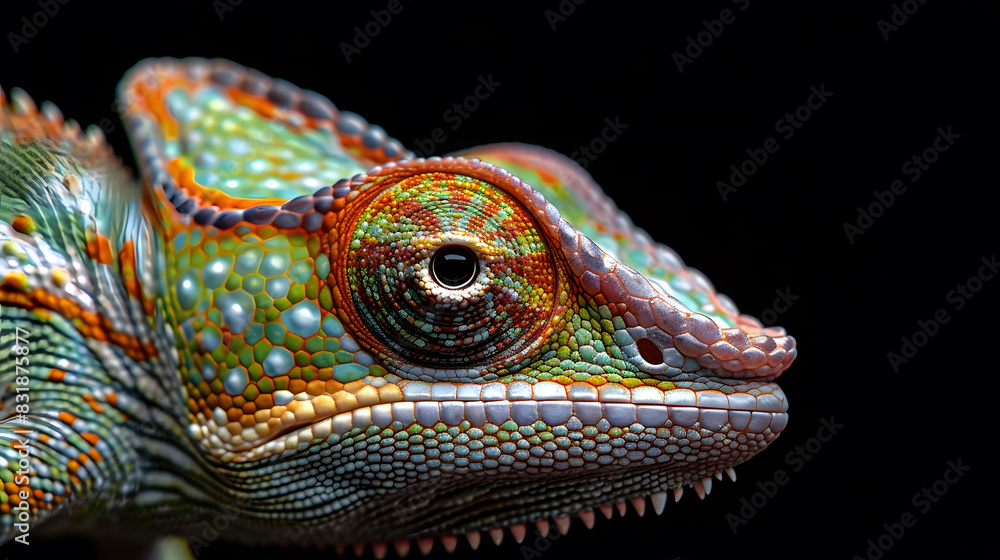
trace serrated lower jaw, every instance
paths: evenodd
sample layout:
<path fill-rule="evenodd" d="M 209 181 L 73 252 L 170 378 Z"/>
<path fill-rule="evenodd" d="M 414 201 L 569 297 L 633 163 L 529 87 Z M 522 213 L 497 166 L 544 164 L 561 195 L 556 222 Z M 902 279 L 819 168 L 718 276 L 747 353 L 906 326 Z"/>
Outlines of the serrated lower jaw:
<path fill-rule="evenodd" d="M 532 523 L 522 522 L 505 527 L 495 527 L 484 531 L 474 530 L 463 534 L 449 534 L 411 539 L 400 539 L 389 541 L 377 541 L 356 543 L 352 545 L 341 543 L 335 545 L 336 554 L 342 554 L 350 547 L 357 556 L 362 556 L 370 544 L 374 558 L 385 558 L 392 547 L 399 557 L 406 557 L 413 551 L 418 551 L 424 555 L 429 555 L 437 544 L 449 553 L 454 552 L 458 547 L 463 535 L 472 551 L 476 550 L 485 539 L 492 540 L 497 547 L 502 544 L 508 531 L 517 543 L 522 543 L 527 537 L 532 524 L 538 535 L 544 538 L 555 528 L 562 535 L 566 535 L 571 525 L 573 516 L 577 517 L 587 529 L 595 527 L 596 517 L 595 510 L 582 510 L 572 516 L 568 515 L 551 518 L 538 519 Z M 669 499 L 669 491 L 660 491 L 645 497 L 638 497 L 598 507 L 596 511 L 611 519 L 616 511 L 623 517 L 627 515 L 629 503 L 640 517 L 645 515 L 648 504 L 657 515 L 662 514 Z M 712 477 L 705 477 L 688 485 L 703 499 L 711 492 L 713 484 Z M 737 475 L 732 467 L 714 474 L 715 478 L 721 481 L 724 471 L 734 483 Z M 672 490 L 675 502 L 680 500 L 684 492 L 684 486 Z"/>

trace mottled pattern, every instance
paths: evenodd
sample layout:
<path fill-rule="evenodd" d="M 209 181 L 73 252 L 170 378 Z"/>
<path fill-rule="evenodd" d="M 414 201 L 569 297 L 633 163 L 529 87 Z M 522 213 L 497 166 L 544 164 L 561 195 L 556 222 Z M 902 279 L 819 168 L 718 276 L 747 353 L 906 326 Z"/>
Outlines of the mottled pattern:
<path fill-rule="evenodd" d="M 381 376 L 386 371 L 346 333 L 335 312 L 326 282 L 330 268 L 329 257 L 321 252 L 319 238 L 302 235 L 282 235 L 276 227 L 243 225 L 205 237 L 200 228 L 179 232 L 171 231 L 173 252 L 167 256 L 176 295 L 173 311 L 180 331 L 175 334 L 181 358 L 180 372 L 186 386 L 192 420 L 209 429 L 206 445 L 214 449 L 245 449 L 247 445 L 301 422 L 301 418 L 294 419 L 293 396 L 307 391 L 337 394 L 344 384 L 370 375 Z"/>
<path fill-rule="evenodd" d="M 346 153 L 330 150 L 317 157 L 317 148 L 329 145 L 330 131 L 323 129 L 296 131 L 283 126 L 276 126 L 249 107 L 242 106 L 219 90 L 203 89 L 192 94 L 178 89 L 166 96 L 166 106 L 178 125 L 177 138 L 167 138 L 163 149 L 169 158 L 177 158 L 179 167 L 194 169 L 193 181 L 201 185 L 211 186 L 229 196 L 256 199 L 269 198 L 286 199 L 309 194 L 344 177 L 364 171 L 363 167 Z"/>
<path fill-rule="evenodd" d="M 0 185 L 4 199 L 0 217 L 0 386 L 4 386 L 0 430 L 0 542 L 18 536 L 13 523 L 23 510 L 33 524 L 83 521 L 124 524 L 137 533 L 178 533 L 198 548 L 204 521 L 237 508 L 222 536 L 250 542 L 332 543 L 407 553 L 413 540 L 426 553 L 437 539 L 451 551 L 462 533 L 474 549 L 486 533 L 498 543 L 506 527 L 520 541 L 528 523 L 567 530 L 571 515 L 592 526 L 595 511 L 661 509 L 686 486 L 707 495 L 713 480 L 769 445 L 787 423 L 787 400 L 774 381 L 797 355 L 793 337 L 743 314 L 702 275 L 634 226 L 572 160 L 540 148 L 513 143 L 479 147 L 453 157 L 416 159 L 385 132 L 320 97 L 224 60 L 146 60 L 127 75 L 119 91 L 142 176 L 141 186 L 128 177 L 97 131 L 85 136 L 50 104 L 39 109 L 20 91 L 0 100 Z"/>

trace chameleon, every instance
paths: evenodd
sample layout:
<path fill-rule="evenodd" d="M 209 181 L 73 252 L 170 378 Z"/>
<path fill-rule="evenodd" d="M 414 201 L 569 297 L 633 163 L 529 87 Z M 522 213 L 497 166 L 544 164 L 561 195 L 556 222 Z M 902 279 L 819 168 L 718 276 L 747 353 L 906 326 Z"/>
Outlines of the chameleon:
<path fill-rule="evenodd" d="M 195 552 L 217 540 L 372 550 L 374 555 L 457 548 L 461 536 L 473 550 L 487 537 L 499 545 L 507 532 L 520 543 L 529 527 L 566 532 L 574 518 L 592 528 L 597 513 L 661 511 L 688 487 L 703 499 L 717 479 L 768 446 L 787 425 L 787 397 L 774 381 L 798 355 L 794 338 L 743 313 L 701 273 L 635 225 L 574 160 L 540 147 L 514 143 L 490 144 L 443 157 L 418 158 L 380 128 L 319 95 L 224 59 L 145 59 L 126 74 L 118 88 L 118 106 L 136 156 L 138 176 L 126 169 L 96 126 L 84 131 L 49 102 L 38 106 L 19 88 L 0 94 L 0 388 L 0 501 L 0 543 L 29 542 L 34 533 L 113 525 L 136 535 L 183 537 Z"/>

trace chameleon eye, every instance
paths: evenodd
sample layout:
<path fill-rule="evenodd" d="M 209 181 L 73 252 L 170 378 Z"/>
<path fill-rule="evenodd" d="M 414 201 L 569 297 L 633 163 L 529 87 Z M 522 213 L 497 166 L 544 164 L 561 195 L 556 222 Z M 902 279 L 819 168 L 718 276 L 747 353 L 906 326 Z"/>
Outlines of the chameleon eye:
<path fill-rule="evenodd" d="M 431 272 L 436 282 L 444 287 L 456 290 L 464 288 L 471 284 L 476 278 L 479 271 L 478 260 L 474 252 L 467 247 L 459 245 L 449 245 L 439 248 L 435 253 L 431 262 Z"/>
<path fill-rule="evenodd" d="M 450 368 L 467 366 L 482 370 L 539 343 L 539 330 L 549 325 L 557 296 L 556 267 L 542 232 L 528 210 L 513 195 L 485 181 L 451 173 L 427 172 L 404 177 L 388 176 L 357 190 L 338 223 L 337 250 L 342 259 L 342 276 L 333 280 L 346 307 L 347 319 L 359 340 L 390 363 Z"/>

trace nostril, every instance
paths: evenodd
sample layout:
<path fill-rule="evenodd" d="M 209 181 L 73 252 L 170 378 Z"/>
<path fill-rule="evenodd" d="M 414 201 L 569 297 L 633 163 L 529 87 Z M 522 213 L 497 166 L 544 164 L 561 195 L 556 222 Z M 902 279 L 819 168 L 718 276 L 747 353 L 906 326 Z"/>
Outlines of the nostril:
<path fill-rule="evenodd" d="M 663 356 L 661 351 L 654 342 L 647 338 L 642 338 L 636 341 L 637 347 L 642 358 L 648 363 L 654 365 L 659 365 L 663 363 Z"/>

